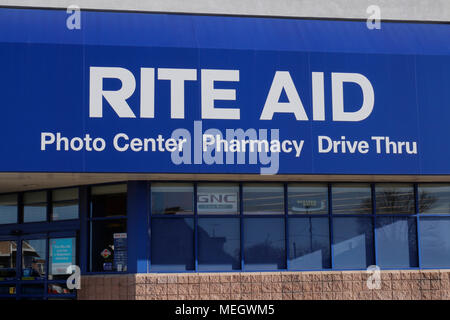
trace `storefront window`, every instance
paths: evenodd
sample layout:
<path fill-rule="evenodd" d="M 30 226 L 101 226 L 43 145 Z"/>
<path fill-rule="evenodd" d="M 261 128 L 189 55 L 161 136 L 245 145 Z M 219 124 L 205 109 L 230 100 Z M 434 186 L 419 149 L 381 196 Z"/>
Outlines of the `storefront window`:
<path fill-rule="evenodd" d="M 450 214 L 450 184 L 419 184 L 418 188 L 419 208 L 419 213 L 430 214 Z"/>
<path fill-rule="evenodd" d="M 18 221 L 18 215 L 17 198 L 17 194 L 11 194 L 7 195 L 1 195 L 0 198 L 0 224 L 8 224 L 17 223 Z"/>
<path fill-rule="evenodd" d="M 45 277 L 46 273 L 46 239 L 35 239 L 31 240 L 22 240 L 22 277 L 31 280 L 37 278 L 41 278 Z"/>
<path fill-rule="evenodd" d="M 371 189 L 369 184 L 360 184 L 340 183 L 332 185 L 332 204 L 333 202 L 332 210 L 333 214 L 368 214 L 372 213 L 372 208 Z"/>
<path fill-rule="evenodd" d="M 24 223 L 31 222 L 39 222 L 47 220 L 47 193 L 44 191 L 40 191 L 38 192 L 25 192 L 23 200 L 24 204 Z"/>
<path fill-rule="evenodd" d="M 151 224 L 151 254 L 152 270 L 157 271 L 177 271 L 194 270 L 194 219 L 190 218 L 153 218 Z"/>
<path fill-rule="evenodd" d="M 284 190 L 283 185 L 279 184 L 243 184 L 243 208 L 244 214 L 284 214 Z"/>
<path fill-rule="evenodd" d="M 52 191 L 52 220 L 54 221 L 63 220 L 78 219 L 78 213 L 79 209 L 78 206 L 78 188 L 71 188 L 69 189 L 60 189 Z"/>
<path fill-rule="evenodd" d="M 420 234 L 421 256 L 421 261 L 422 267 L 429 268 L 450 268 L 450 217 L 420 217 L 420 226 L 419 230 Z"/>
<path fill-rule="evenodd" d="M 401 268 L 414 267 L 418 267 L 416 218 L 398 217 L 377 217 L 376 224 L 377 246 L 377 263 L 380 267 L 391 268 L 397 267 Z"/>
<path fill-rule="evenodd" d="M 224 270 L 239 270 L 241 262 L 240 259 L 240 224 L 238 218 L 200 218 L 198 221 L 198 258 L 199 270 L 221 271 Z"/>
<path fill-rule="evenodd" d="M 17 246 L 17 241 L 0 241 L 0 279 L 5 280 L 11 279 L 16 277 L 16 268 Z"/>
<path fill-rule="evenodd" d="M 91 271 L 96 272 L 109 272 L 113 271 L 118 272 L 127 272 L 127 236 L 126 219 L 109 219 L 107 220 L 92 221 L 91 264 Z"/>
<path fill-rule="evenodd" d="M 119 185 L 96 186 L 91 188 L 91 197 L 92 217 L 95 218 L 100 217 L 104 217 L 125 216 L 127 212 L 127 188 L 126 184 L 117 184 Z"/>
<path fill-rule="evenodd" d="M 151 198 L 152 214 L 178 215 L 187 214 L 193 214 L 194 202 L 194 188 L 192 184 L 163 183 L 155 183 L 151 185 Z"/>
<path fill-rule="evenodd" d="M 412 184 L 375 184 L 376 198 L 376 212 L 379 214 L 412 214 L 415 212 L 414 189 Z"/>
<path fill-rule="evenodd" d="M 198 214 L 239 214 L 239 188 L 238 184 L 199 184 L 197 192 L 197 208 Z"/>
<path fill-rule="evenodd" d="M 246 270 L 273 270 L 286 268 L 285 258 L 285 233 L 284 218 L 255 218 L 246 218 L 244 221 L 244 260 Z"/>
<path fill-rule="evenodd" d="M 291 269 L 305 270 L 326 269 L 331 267 L 329 228 L 328 217 L 296 217 L 294 218 L 289 218 L 289 265 Z"/>
<path fill-rule="evenodd" d="M 68 268 L 72 265 L 76 265 L 76 243 L 75 238 L 53 238 L 49 240 L 49 248 L 50 252 L 49 257 L 49 278 L 54 280 L 59 279 L 64 279 L 68 277 L 72 272 L 68 272 Z"/>
<path fill-rule="evenodd" d="M 127 232 L 127 219 L 125 218 L 127 214 L 127 184 L 115 184 L 113 185 L 95 186 L 91 188 L 91 255 L 90 270 L 94 272 L 126 272 L 128 267 Z"/>
<path fill-rule="evenodd" d="M 288 184 L 288 210 L 289 214 L 328 214 L 328 188 L 326 184 Z"/>
<path fill-rule="evenodd" d="M 335 217 L 333 220 L 333 248 L 334 268 L 339 269 L 364 269 L 373 264 L 374 260 L 373 231 L 372 220 L 371 218 L 349 217 Z"/>

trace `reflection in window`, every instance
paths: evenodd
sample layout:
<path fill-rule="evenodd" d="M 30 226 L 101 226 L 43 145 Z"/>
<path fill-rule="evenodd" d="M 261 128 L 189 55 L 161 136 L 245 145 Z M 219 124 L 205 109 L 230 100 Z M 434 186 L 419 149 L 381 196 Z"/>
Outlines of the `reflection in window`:
<path fill-rule="evenodd" d="M 91 262 L 91 271 L 96 272 L 105 272 L 112 271 L 123 272 L 127 271 L 127 252 L 126 245 L 121 244 L 126 240 L 126 233 L 127 231 L 125 219 L 117 219 L 109 220 L 92 221 Z"/>
<path fill-rule="evenodd" d="M 299 218 L 289 218 L 289 265 L 291 269 L 301 269 L 306 270 L 331 268 L 331 265 L 329 231 L 328 218 L 324 217 L 317 218 L 315 217 L 303 217 Z"/>
<path fill-rule="evenodd" d="M 369 214 L 372 212 L 372 208 L 371 189 L 369 184 L 334 184 L 332 187 L 332 200 L 333 214 Z"/>
<path fill-rule="evenodd" d="M 285 232 L 284 219 L 280 218 L 246 218 L 244 222 L 244 254 L 245 268 L 248 270 L 264 270 L 285 269 Z"/>
<path fill-rule="evenodd" d="M 91 207 L 92 217 L 104 217 L 125 216 L 127 213 L 127 188 L 126 184 L 117 184 L 119 185 L 96 186 L 91 188 Z"/>
<path fill-rule="evenodd" d="M 47 193 L 44 191 L 40 191 L 38 192 L 25 192 L 23 201 L 24 203 L 24 222 L 39 222 L 47 220 Z"/>
<path fill-rule="evenodd" d="M 279 184 L 243 184 L 243 206 L 244 214 L 284 214 L 284 190 L 283 185 Z"/>
<path fill-rule="evenodd" d="M 17 223 L 18 212 L 17 207 L 17 194 L 9 194 L 7 195 L 1 195 L 0 198 L 0 224 L 6 224 Z"/>
<path fill-rule="evenodd" d="M 326 184 L 288 184 L 288 208 L 289 214 L 328 214 L 328 188 Z"/>
<path fill-rule="evenodd" d="M 46 239 L 38 239 L 34 240 L 22 240 L 22 276 L 27 278 L 28 277 L 34 278 L 37 277 L 44 277 L 46 273 L 45 263 L 46 263 Z"/>
<path fill-rule="evenodd" d="M 446 184 L 419 184 L 418 188 L 419 198 L 419 213 L 432 214 L 450 214 L 450 185 Z"/>
<path fill-rule="evenodd" d="M 421 261 L 421 266 L 427 268 L 446 268 L 450 267 L 450 217 L 424 217 L 420 219 L 420 229 Z"/>
<path fill-rule="evenodd" d="M 400 217 L 379 217 L 376 221 L 377 249 L 377 264 L 381 267 L 386 267 L 390 268 L 397 267 L 418 267 L 416 228 L 416 221 L 414 218 Z"/>
<path fill-rule="evenodd" d="M 376 212 L 379 214 L 411 214 L 415 212 L 414 189 L 412 184 L 378 184 L 375 186 L 376 200 Z"/>
<path fill-rule="evenodd" d="M 373 264 L 374 257 L 373 246 L 372 218 L 348 217 L 340 217 L 338 218 L 333 218 L 333 247 L 334 267 L 338 269 L 351 269 L 353 268 L 364 269 L 368 266 Z"/>
<path fill-rule="evenodd" d="M 151 254 L 152 270 L 157 271 L 177 271 L 194 270 L 194 227 L 192 218 L 153 218 L 151 224 L 152 231 L 151 234 Z"/>
<path fill-rule="evenodd" d="M 239 214 L 239 188 L 238 184 L 199 184 L 197 192 L 197 206 L 198 214 Z"/>
<path fill-rule="evenodd" d="M 75 290 L 71 290 L 67 288 L 66 284 L 54 283 L 48 285 L 48 293 L 51 294 L 74 294 L 75 292 Z"/>
<path fill-rule="evenodd" d="M 165 214 L 169 215 L 178 214 L 192 214 L 193 212 L 194 188 L 192 184 L 178 184 L 174 183 L 169 184 L 159 183 L 154 183 L 151 187 L 151 196 L 152 214 Z"/>
<path fill-rule="evenodd" d="M 239 218 L 200 218 L 198 222 L 198 261 L 200 270 L 210 270 L 214 271 L 229 270 L 236 270 L 240 269 L 240 237 Z"/>
<path fill-rule="evenodd" d="M 76 264 L 75 257 L 76 259 L 76 247 L 75 238 L 54 238 L 49 240 L 49 248 L 50 252 L 49 257 L 49 278 L 54 280 L 59 279 L 64 279 L 68 277 L 71 273 L 67 272 L 68 267 Z"/>
<path fill-rule="evenodd" d="M 72 188 L 68 189 L 60 189 L 52 191 L 52 220 L 54 221 L 63 220 L 78 219 L 78 188 Z"/>
<path fill-rule="evenodd" d="M 16 277 L 16 268 L 17 246 L 17 241 L 0 241 L 0 278 L 12 278 Z"/>

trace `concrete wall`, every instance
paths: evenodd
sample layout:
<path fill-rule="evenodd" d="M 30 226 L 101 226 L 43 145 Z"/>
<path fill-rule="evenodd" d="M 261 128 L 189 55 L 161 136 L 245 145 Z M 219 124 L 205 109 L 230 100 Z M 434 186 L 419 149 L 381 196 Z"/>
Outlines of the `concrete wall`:
<path fill-rule="evenodd" d="M 227 273 L 165 274 L 142 274 L 126 275 L 82 276 L 81 288 L 78 292 L 78 299 L 85 300 L 223 300 L 333 300 L 450 300 L 450 270 L 406 270 L 402 271 L 381 271 L 381 289 L 369 289 L 366 284 L 368 275 L 365 271 L 301 272 Z"/>
<path fill-rule="evenodd" d="M 347 18 L 366 19 L 368 15 L 365 10 L 371 5 L 378 5 L 381 9 L 381 19 L 393 20 L 450 21 L 450 0 L 444 0 L 275 0 L 188 0 L 145 0 L 20 0 L 0 0 L 0 5 L 7 6 L 21 6 L 65 8 L 73 4 L 85 9 L 135 10 L 139 11 L 160 12 L 185 13 L 220 14 L 271 16 L 302 17 L 337 18 Z"/>

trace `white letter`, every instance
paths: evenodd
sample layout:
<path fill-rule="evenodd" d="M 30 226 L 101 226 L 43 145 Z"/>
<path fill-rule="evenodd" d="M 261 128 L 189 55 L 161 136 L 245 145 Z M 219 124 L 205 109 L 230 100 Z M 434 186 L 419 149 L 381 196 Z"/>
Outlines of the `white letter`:
<path fill-rule="evenodd" d="M 184 97 L 185 96 L 184 89 L 184 81 L 193 81 L 197 80 L 197 69 L 172 69 L 158 68 L 158 80 L 171 80 L 171 119 L 184 119 L 185 104 Z"/>
<path fill-rule="evenodd" d="M 312 72 L 312 93 L 313 115 L 313 120 L 318 121 L 325 121 L 325 109 L 324 86 L 324 76 L 323 72 Z"/>
<path fill-rule="evenodd" d="M 215 144 L 215 137 L 213 135 L 209 134 L 203 134 L 203 151 L 206 152 L 207 150 L 208 145 L 212 145 Z"/>
<path fill-rule="evenodd" d="M 331 151 L 332 145 L 332 141 L 329 137 L 325 136 L 318 136 L 319 152 L 320 153 L 329 153 L 327 152 Z M 328 147 L 325 149 L 324 149 L 321 141 L 325 139 L 328 143 Z"/>
<path fill-rule="evenodd" d="M 361 121 L 367 118 L 372 112 L 374 104 L 374 90 L 369 80 L 363 75 L 355 73 L 332 73 L 332 99 L 333 121 Z M 344 112 L 343 82 L 352 82 L 357 84 L 361 87 L 363 95 L 363 103 L 359 110 L 354 112 Z"/>
<path fill-rule="evenodd" d="M 223 70 L 201 69 L 201 100 L 202 107 L 201 111 L 202 115 L 202 119 L 240 119 L 240 110 L 231 108 L 215 108 L 214 103 L 215 100 L 236 100 L 236 93 L 235 89 L 214 89 L 214 81 L 239 81 L 239 70 Z"/>
<path fill-rule="evenodd" d="M 154 95 L 155 91 L 154 68 L 141 68 L 141 75 L 140 110 L 140 118 L 154 118 Z"/>
<path fill-rule="evenodd" d="M 296 140 L 292 140 L 292 142 L 296 151 L 296 157 L 299 157 L 301 153 L 304 143 L 304 140 L 300 140 L 300 141 L 298 144 Z"/>
<path fill-rule="evenodd" d="M 276 113 L 294 113 L 296 120 L 308 120 L 305 110 L 299 96 L 289 72 L 285 71 L 277 71 L 275 75 L 270 89 L 261 115 L 259 120 L 272 120 L 273 114 Z M 279 102 L 279 98 L 284 88 L 289 101 L 290 102 Z"/>
<path fill-rule="evenodd" d="M 45 145 L 54 143 L 55 139 L 55 138 L 54 134 L 46 132 L 42 132 L 41 135 L 41 151 L 44 151 L 45 149 Z M 45 139 L 48 137 L 51 139 L 49 140 Z"/>
<path fill-rule="evenodd" d="M 120 118 L 135 118 L 135 115 L 129 106 L 126 101 L 134 92 L 136 85 L 135 79 L 132 73 L 127 69 L 116 67 L 90 67 L 90 94 L 89 117 L 94 118 L 99 118 L 103 117 L 102 98 L 103 96 Z M 103 90 L 103 78 L 116 78 L 122 81 L 122 87 L 116 91 Z"/>
<path fill-rule="evenodd" d="M 129 138 L 126 134 L 122 133 L 116 134 L 113 140 L 113 144 L 115 149 L 121 152 L 123 152 L 127 150 L 129 146 L 129 144 L 127 143 L 124 144 L 124 147 L 120 147 L 118 144 L 118 140 L 121 138 L 122 138 L 127 141 L 129 140 Z"/>

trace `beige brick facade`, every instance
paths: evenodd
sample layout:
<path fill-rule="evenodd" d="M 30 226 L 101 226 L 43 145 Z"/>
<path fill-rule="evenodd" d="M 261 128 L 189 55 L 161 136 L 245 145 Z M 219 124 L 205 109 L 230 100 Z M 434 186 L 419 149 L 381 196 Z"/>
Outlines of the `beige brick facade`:
<path fill-rule="evenodd" d="M 385 299 L 392 300 L 411 299 L 415 300 L 444 299 L 450 299 L 450 270 L 411 270 L 405 271 L 381 271 L 381 289 L 368 289 L 366 282 L 369 275 L 365 271 L 301 272 L 224 273 L 159 274 L 105 275 L 82 276 L 81 288 L 78 292 L 78 299 L 87 300 L 201 300 L 207 299 L 242 300 L 327 300 L 331 299 L 336 300 L 342 299 L 351 300 L 374 300 Z"/>

